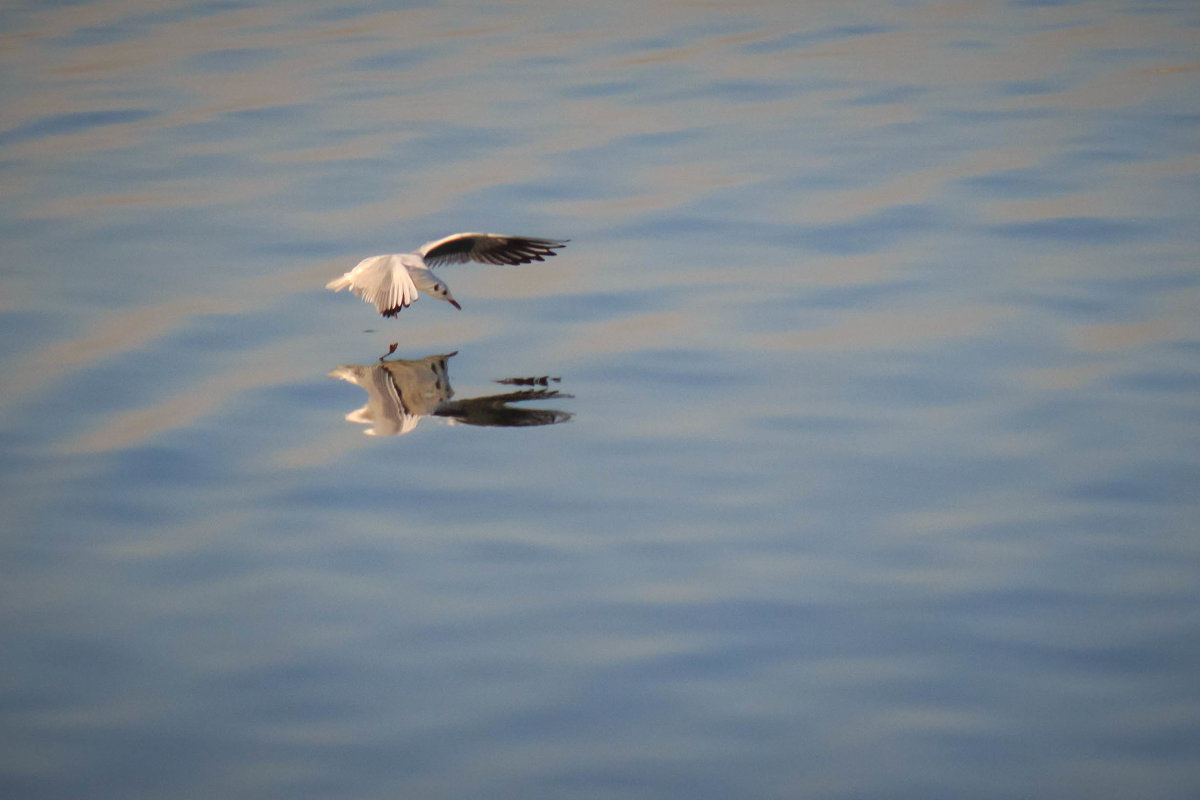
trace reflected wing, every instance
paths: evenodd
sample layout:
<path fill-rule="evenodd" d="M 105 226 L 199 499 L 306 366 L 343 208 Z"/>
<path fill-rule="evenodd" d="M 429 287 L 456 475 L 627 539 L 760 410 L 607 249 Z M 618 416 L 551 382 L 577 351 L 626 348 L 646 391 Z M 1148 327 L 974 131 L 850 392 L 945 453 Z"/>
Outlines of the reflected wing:
<path fill-rule="evenodd" d="M 347 288 L 367 302 L 373 303 L 383 316 L 392 317 L 417 299 L 418 291 L 399 255 L 380 255 L 364 259 L 356 267 L 339 278 L 326 284 L 326 288 L 335 291 Z"/>
<path fill-rule="evenodd" d="M 417 252 L 430 265 L 472 261 L 489 264 L 517 265 L 543 260 L 547 257 L 556 255 L 555 250 L 564 247 L 568 240 L 556 240 L 482 233 L 458 233 L 423 245 Z"/>
<path fill-rule="evenodd" d="M 517 407 L 509 404 L 523 401 L 573 397 L 555 390 L 541 389 L 530 389 L 516 392 L 444 402 L 433 412 L 438 416 L 451 418 L 465 424 L 494 427 L 526 427 L 556 424 L 570 420 L 573 414 L 557 409 L 542 409 Z"/>

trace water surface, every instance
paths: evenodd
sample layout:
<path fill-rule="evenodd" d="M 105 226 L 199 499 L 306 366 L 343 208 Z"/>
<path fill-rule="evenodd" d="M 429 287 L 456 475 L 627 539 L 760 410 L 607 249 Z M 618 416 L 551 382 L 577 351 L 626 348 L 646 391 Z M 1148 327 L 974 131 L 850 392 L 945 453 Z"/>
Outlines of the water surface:
<path fill-rule="evenodd" d="M 10 797 L 1191 798 L 1200 793 L 1200 228 L 1195 223 L 1200 193 L 1200 8 L 1189 2 L 604 3 L 257 4 L 114 1 L 15 4 L 0 13 L 0 238 L 0 588 L 0 788 Z M 460 229 L 571 238 L 557 259 L 514 269 L 468 265 L 440 269 L 464 311 L 425 299 L 391 321 L 323 284 L 369 254 L 407 250 Z"/>

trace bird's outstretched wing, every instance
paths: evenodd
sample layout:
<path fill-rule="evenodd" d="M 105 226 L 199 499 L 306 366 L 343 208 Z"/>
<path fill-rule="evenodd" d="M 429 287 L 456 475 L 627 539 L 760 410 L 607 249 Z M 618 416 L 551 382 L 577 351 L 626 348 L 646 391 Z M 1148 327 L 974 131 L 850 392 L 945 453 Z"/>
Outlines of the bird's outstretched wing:
<path fill-rule="evenodd" d="M 518 265 L 543 260 L 547 257 L 556 255 L 555 250 L 564 247 L 567 241 L 483 233 L 458 233 L 423 245 L 417 252 L 430 266 L 471 261 L 488 264 Z"/>
<path fill-rule="evenodd" d="M 347 288 L 367 302 L 372 303 L 384 317 L 393 317 L 402 309 L 417 299 L 418 289 L 398 255 L 380 255 L 365 259 L 342 277 L 328 283 L 325 288 L 335 291 Z"/>

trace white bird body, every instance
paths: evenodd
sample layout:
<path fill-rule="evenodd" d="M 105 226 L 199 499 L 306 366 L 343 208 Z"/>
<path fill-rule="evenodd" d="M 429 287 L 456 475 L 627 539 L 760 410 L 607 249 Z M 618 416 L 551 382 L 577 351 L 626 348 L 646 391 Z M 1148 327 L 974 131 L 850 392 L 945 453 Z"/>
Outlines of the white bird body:
<path fill-rule="evenodd" d="M 556 255 L 555 250 L 565 246 L 566 241 L 482 233 L 458 233 L 425 244 L 413 253 L 379 255 L 366 258 L 341 277 L 328 283 L 325 288 L 335 291 L 347 288 L 367 302 L 374 304 L 383 316 L 392 317 L 416 301 L 420 292 L 445 301 L 461 310 L 460 304 L 453 298 L 447 285 L 430 270 L 429 265 L 467 262 L 515 265 L 528 263 Z"/>

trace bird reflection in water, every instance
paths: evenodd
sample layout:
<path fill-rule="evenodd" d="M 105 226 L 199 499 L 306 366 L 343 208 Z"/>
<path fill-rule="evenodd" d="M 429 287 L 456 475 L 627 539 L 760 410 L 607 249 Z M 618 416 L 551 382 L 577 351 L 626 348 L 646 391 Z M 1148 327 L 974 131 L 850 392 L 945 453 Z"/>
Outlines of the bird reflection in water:
<path fill-rule="evenodd" d="M 519 407 L 510 404 L 526 401 L 572 397 L 548 386 L 560 379 L 548 377 L 512 378 L 495 381 L 502 384 L 525 387 L 506 393 L 456 400 L 448 379 L 447 362 L 458 351 L 414 360 L 380 358 L 377 363 L 362 365 L 342 365 L 331 371 L 329 376 L 352 383 L 364 389 L 368 395 L 366 405 L 346 415 L 346 420 L 371 426 L 363 432 L 375 436 L 399 436 L 413 431 L 423 416 L 445 417 L 450 423 L 500 427 L 523 427 L 556 424 L 569 420 L 573 414 L 562 410 Z M 387 355 L 395 351 L 394 344 Z"/>

